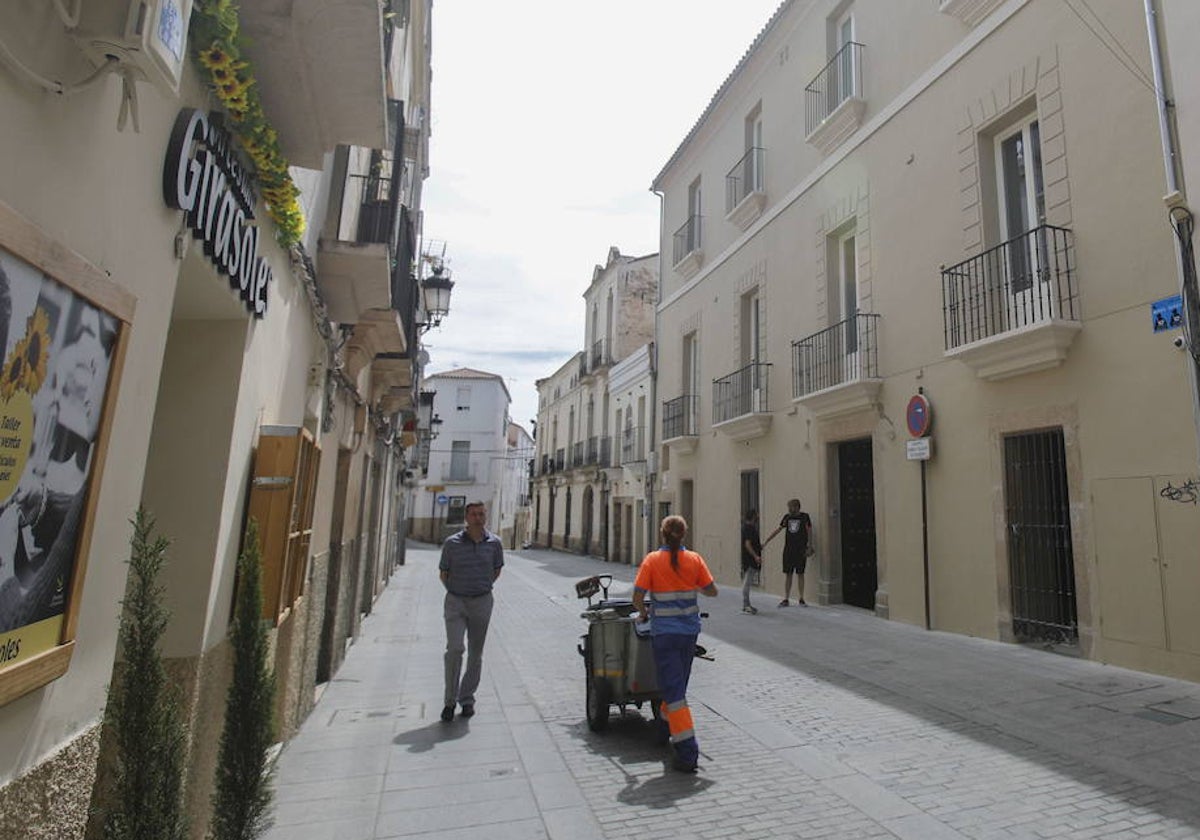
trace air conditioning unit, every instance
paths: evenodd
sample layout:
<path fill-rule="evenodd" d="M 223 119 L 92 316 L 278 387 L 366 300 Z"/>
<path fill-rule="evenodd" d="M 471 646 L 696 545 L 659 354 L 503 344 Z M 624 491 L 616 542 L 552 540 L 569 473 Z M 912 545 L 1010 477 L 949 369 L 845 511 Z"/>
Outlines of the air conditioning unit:
<path fill-rule="evenodd" d="M 83 4 L 80 22 L 75 34 L 80 47 L 90 60 L 100 67 L 114 59 L 169 95 L 177 94 L 184 64 L 187 59 L 187 36 L 193 0 L 87 0 Z"/>

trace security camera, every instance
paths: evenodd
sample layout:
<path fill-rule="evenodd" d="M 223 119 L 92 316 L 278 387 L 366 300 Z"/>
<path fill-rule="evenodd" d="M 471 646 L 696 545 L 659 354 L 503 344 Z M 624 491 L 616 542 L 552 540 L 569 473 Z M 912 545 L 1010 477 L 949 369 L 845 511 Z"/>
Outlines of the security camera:
<path fill-rule="evenodd" d="M 1185 338 L 1181 335 L 1177 335 L 1179 336 L 1174 337 L 1173 342 L 1174 347 L 1181 350 L 1185 348 L 1186 344 Z"/>

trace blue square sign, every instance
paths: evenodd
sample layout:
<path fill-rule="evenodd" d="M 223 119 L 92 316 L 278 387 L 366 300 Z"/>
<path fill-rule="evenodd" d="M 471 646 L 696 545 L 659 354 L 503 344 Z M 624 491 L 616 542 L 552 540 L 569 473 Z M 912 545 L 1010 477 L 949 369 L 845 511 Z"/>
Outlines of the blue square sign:
<path fill-rule="evenodd" d="M 1182 300 L 1179 294 L 1174 296 L 1153 302 L 1151 306 L 1152 326 L 1155 333 L 1182 327 Z"/>

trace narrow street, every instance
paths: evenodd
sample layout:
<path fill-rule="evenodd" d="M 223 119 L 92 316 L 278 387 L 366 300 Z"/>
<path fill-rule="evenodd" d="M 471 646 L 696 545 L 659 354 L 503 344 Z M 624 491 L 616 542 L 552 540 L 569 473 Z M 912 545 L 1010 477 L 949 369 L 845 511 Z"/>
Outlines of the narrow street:
<path fill-rule="evenodd" d="M 585 626 L 572 585 L 589 574 L 614 573 L 613 597 L 629 592 L 632 569 L 552 551 L 510 552 L 498 585 L 476 717 L 440 723 L 443 634 L 435 549 L 414 543 L 298 737 L 285 746 L 275 769 L 275 823 L 268 840 L 379 840 L 392 837 L 585 840 L 589 838 L 898 838 L 918 840 L 969 838 L 1200 838 L 1200 685 L 1010 645 L 934 632 L 883 620 L 849 606 L 776 609 L 776 597 L 756 595 L 757 617 L 740 612 L 740 595 L 728 585 L 710 602 L 702 640 L 716 660 L 696 662 L 689 695 L 703 755 L 696 777 L 670 771 L 666 748 L 654 746 L 648 708 L 614 716 L 607 732 L 591 734 L 584 719 L 584 667 L 575 647 Z"/>

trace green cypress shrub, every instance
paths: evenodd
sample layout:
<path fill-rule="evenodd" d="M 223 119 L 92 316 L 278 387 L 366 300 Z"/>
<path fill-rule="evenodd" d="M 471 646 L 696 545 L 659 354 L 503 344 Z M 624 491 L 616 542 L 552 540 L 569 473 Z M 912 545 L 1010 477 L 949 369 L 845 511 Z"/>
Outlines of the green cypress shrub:
<path fill-rule="evenodd" d="M 177 687 L 169 683 L 158 646 L 169 620 L 169 613 L 162 604 L 162 588 L 156 583 L 170 542 L 153 534 L 154 519 L 140 507 L 134 516 L 129 565 L 130 576 L 119 629 L 119 640 L 123 664 L 117 670 L 106 709 L 106 722 L 114 736 L 116 751 L 113 762 L 113 797 L 103 818 L 105 840 L 183 840 L 187 827 L 182 798 L 187 731 L 180 716 L 181 700 Z"/>
<path fill-rule="evenodd" d="M 267 627 L 262 617 L 263 604 L 260 549 L 257 523 L 252 519 L 248 527 L 244 549 L 239 559 L 235 614 L 231 630 L 233 654 L 233 676 L 227 697 L 224 727 L 220 741 L 210 834 L 213 840 L 252 840 L 261 836 L 270 825 L 269 807 L 272 795 L 267 772 L 268 751 L 274 739 L 273 713 L 274 679 L 268 665 Z"/>

